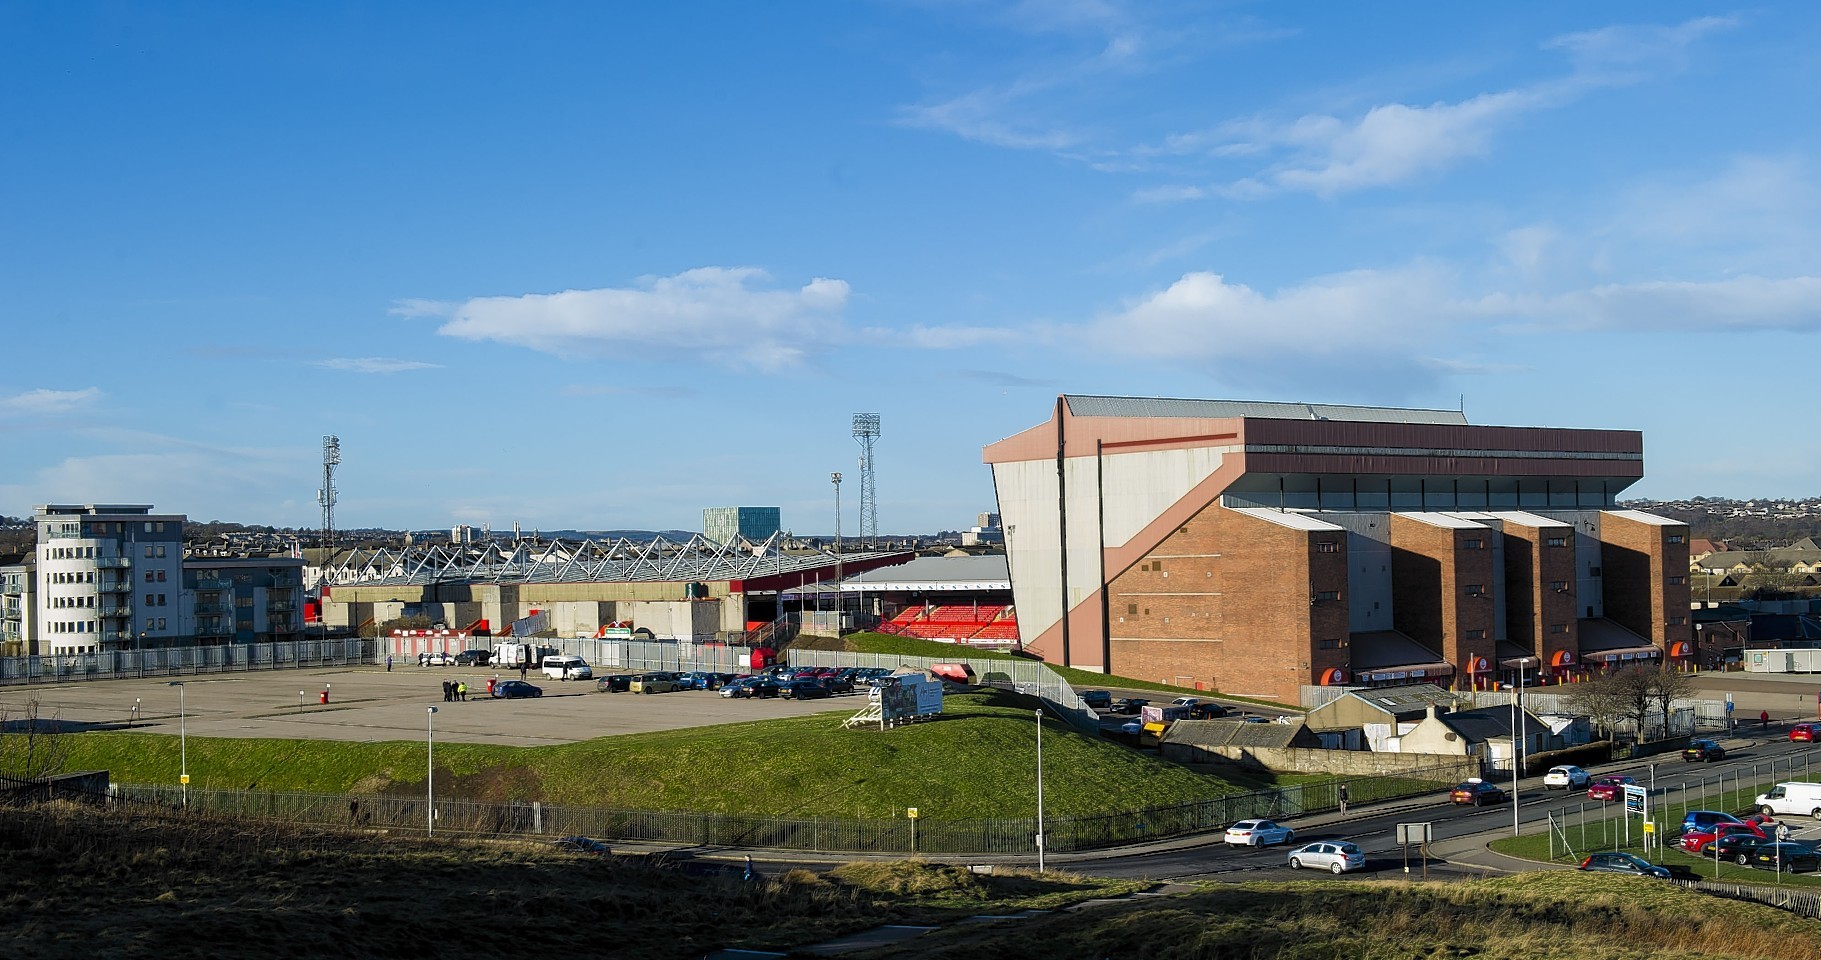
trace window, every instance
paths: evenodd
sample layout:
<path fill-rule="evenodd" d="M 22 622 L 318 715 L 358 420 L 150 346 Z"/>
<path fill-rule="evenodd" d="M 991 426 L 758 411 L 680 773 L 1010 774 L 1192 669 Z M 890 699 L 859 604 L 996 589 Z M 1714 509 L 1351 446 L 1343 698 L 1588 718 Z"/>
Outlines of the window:
<path fill-rule="evenodd" d="M 1564 536 L 1554 536 L 1545 538 L 1545 547 L 1563 547 L 1567 546 L 1567 538 Z"/>
<path fill-rule="evenodd" d="M 1602 568 L 1597 565 L 1590 565 L 1588 569 L 1588 577 L 1598 577 L 1602 576 Z"/>
<path fill-rule="evenodd" d="M 1340 645 L 1340 641 L 1335 638 L 1322 639 L 1319 643 L 1319 649 L 1338 649 Z"/>
<path fill-rule="evenodd" d="M 1128 615 L 1136 615 L 1138 611 L 1137 604 L 1127 604 L 1127 611 Z"/>
<path fill-rule="evenodd" d="M 161 617 L 156 619 L 155 623 L 156 623 L 155 629 L 160 630 L 166 630 L 166 618 Z"/>
<path fill-rule="evenodd" d="M 1552 634 L 1566 634 L 1568 631 L 1568 625 L 1565 623 L 1557 623 L 1550 626 L 1549 631 Z"/>
<path fill-rule="evenodd" d="M 1668 578 L 1668 585 L 1681 585 L 1685 583 L 1686 577 L 1679 575 L 1673 575 Z"/>
<path fill-rule="evenodd" d="M 1465 588 L 1466 594 L 1471 597 L 1479 597 L 1484 595 L 1484 586 L 1480 584 L 1468 584 Z"/>
<path fill-rule="evenodd" d="M 1475 550 L 1483 548 L 1483 539 L 1475 537 L 1461 540 L 1461 549 L 1473 549 Z"/>
<path fill-rule="evenodd" d="M 166 594 L 158 594 L 156 604 L 158 606 L 162 606 L 166 605 Z"/>
<path fill-rule="evenodd" d="M 1469 629 L 1465 631 L 1465 639 L 1472 640 L 1479 640 L 1484 639 L 1485 633 L 1484 629 Z"/>
<path fill-rule="evenodd" d="M 145 595 L 144 604 L 146 606 L 150 606 L 154 605 L 154 595 L 149 593 Z"/>
<path fill-rule="evenodd" d="M 166 548 L 163 544 L 156 547 L 156 557 L 163 558 L 166 556 Z"/>
<path fill-rule="evenodd" d="M 144 547 L 144 557 L 148 559 L 153 558 L 153 547 L 149 545 Z"/>
<path fill-rule="evenodd" d="M 147 570 L 144 575 L 145 582 L 149 583 L 154 582 L 154 578 L 153 571 Z"/>
<path fill-rule="evenodd" d="M 1668 544 L 1681 544 L 1685 542 L 1685 537 L 1681 534 L 1669 534 L 1666 539 Z"/>
<path fill-rule="evenodd" d="M 143 531 L 147 533 L 152 532 L 152 523 L 149 521 L 143 523 Z"/>
<path fill-rule="evenodd" d="M 1339 599 L 1339 592 L 1332 590 L 1327 590 L 1323 591 L 1316 591 L 1312 598 L 1317 601 L 1333 601 Z"/>
<path fill-rule="evenodd" d="M 1319 541 L 1317 544 L 1317 552 L 1322 553 L 1338 553 L 1340 548 L 1339 543 L 1334 541 Z"/>
<path fill-rule="evenodd" d="M 161 569 L 156 572 L 156 578 L 157 582 L 166 582 L 166 571 Z"/>
<path fill-rule="evenodd" d="M 1668 619 L 1668 625 L 1675 626 L 1685 625 L 1687 621 L 1687 618 L 1683 616 L 1673 616 Z"/>

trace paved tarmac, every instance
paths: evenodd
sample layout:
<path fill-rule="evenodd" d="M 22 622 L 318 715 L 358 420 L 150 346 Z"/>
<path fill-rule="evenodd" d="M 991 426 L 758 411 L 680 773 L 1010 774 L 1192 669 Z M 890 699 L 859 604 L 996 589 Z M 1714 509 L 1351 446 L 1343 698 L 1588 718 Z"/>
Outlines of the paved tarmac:
<path fill-rule="evenodd" d="M 197 736 L 372 741 L 424 739 L 430 706 L 437 707 L 435 734 L 438 741 L 532 746 L 567 743 L 607 736 L 823 713 L 842 719 L 866 707 L 864 694 L 805 701 L 732 699 L 707 690 L 648 695 L 597 692 L 594 681 L 555 681 L 531 673 L 529 679 L 545 691 L 540 699 L 495 700 L 485 694 L 492 672 L 460 668 L 418 667 L 414 664 L 387 671 L 383 666 L 358 666 L 69 681 L 0 687 L 0 715 L 16 719 L 25 716 L 35 698 L 38 716 L 83 728 L 128 728 L 175 735 L 181 727 Z M 470 690 L 467 702 L 444 703 L 441 688 L 442 680 L 466 680 Z M 496 674 L 501 680 L 517 678 L 516 672 Z"/>

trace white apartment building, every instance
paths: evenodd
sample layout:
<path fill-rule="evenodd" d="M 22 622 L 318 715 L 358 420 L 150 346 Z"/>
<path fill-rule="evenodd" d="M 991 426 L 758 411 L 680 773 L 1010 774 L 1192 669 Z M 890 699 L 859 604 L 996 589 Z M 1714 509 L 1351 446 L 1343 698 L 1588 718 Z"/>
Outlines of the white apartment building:
<path fill-rule="evenodd" d="M 94 504 L 52 504 L 37 506 L 34 519 L 37 524 L 35 614 L 34 622 L 38 652 L 54 655 L 78 654 L 165 644 L 182 633 L 183 515 L 154 515 L 150 505 Z"/>

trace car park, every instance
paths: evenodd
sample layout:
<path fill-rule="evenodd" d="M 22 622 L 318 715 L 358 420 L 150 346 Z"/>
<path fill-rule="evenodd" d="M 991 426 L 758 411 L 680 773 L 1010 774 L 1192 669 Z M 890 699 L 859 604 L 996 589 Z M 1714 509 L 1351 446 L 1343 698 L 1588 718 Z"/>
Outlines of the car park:
<path fill-rule="evenodd" d="M 1671 872 L 1665 867 L 1655 864 L 1631 854 L 1620 852 L 1597 852 L 1589 855 L 1578 868 L 1583 871 L 1620 873 L 1666 879 L 1671 878 Z"/>
<path fill-rule="evenodd" d="M 628 689 L 632 693 L 651 694 L 673 692 L 683 688 L 675 673 L 658 671 L 640 674 L 633 677 Z"/>
<path fill-rule="evenodd" d="M 1479 778 L 1471 778 L 1455 786 L 1450 793 L 1450 801 L 1455 804 L 1464 804 L 1476 806 L 1503 802 L 1508 796 L 1499 786 Z"/>
<path fill-rule="evenodd" d="M 1365 862 L 1364 852 L 1352 842 L 1322 841 L 1305 845 L 1290 852 L 1287 861 L 1289 867 L 1293 869 L 1308 868 L 1325 869 L 1334 874 L 1363 869 Z"/>
<path fill-rule="evenodd" d="M 1725 749 L 1715 741 L 1708 739 L 1696 739 L 1691 741 L 1682 752 L 1682 757 L 1685 762 L 1711 762 L 1725 759 L 1726 753 Z"/>
<path fill-rule="evenodd" d="M 1547 771 L 1544 778 L 1545 789 L 1559 789 L 1563 790 L 1584 789 L 1590 784 L 1592 777 L 1586 770 L 1574 765 L 1557 765 Z"/>
<path fill-rule="evenodd" d="M 542 689 L 528 682 L 519 680 L 508 680 L 496 684 L 493 689 L 493 697 L 503 699 L 538 698 L 542 696 Z"/>
<path fill-rule="evenodd" d="M 573 680 L 588 680 L 593 678 L 592 668 L 580 657 L 568 655 L 551 655 L 543 658 L 540 667 L 542 673 L 545 677 L 562 681 Z"/>
<path fill-rule="evenodd" d="M 1771 839 L 1757 824 L 1717 822 L 1706 827 L 1686 832 L 1681 837 L 1679 842 L 1684 850 L 1699 855 L 1707 852 L 1708 848 L 1720 838 L 1730 835 L 1749 835 L 1761 841 Z"/>
<path fill-rule="evenodd" d="M 1821 733 L 1821 724 L 1807 723 L 1796 723 L 1791 727 L 1788 734 L 1788 740 L 1792 742 L 1804 742 L 1811 743 L 1815 742 L 1818 733 Z"/>
<path fill-rule="evenodd" d="M 1294 837 L 1294 831 L 1269 820 L 1261 819 L 1246 819 L 1233 824 L 1224 832 L 1224 841 L 1230 845 L 1260 846 L 1291 842 Z"/>
<path fill-rule="evenodd" d="M 1080 699 L 1091 709 L 1102 710 L 1110 708 L 1112 704 L 1112 697 L 1109 691 L 1103 690 L 1084 690 L 1079 692 Z"/>
<path fill-rule="evenodd" d="M 1625 775 L 1608 775 L 1596 778 L 1589 786 L 1587 793 L 1588 798 L 1605 802 L 1617 801 L 1623 798 L 1626 786 L 1636 786 L 1635 778 Z"/>
<path fill-rule="evenodd" d="M 629 690 L 633 675 L 623 674 L 605 676 L 597 680 L 597 691 L 602 692 L 625 692 Z"/>
<path fill-rule="evenodd" d="M 1796 873 L 1811 873 L 1821 869 L 1821 853 L 1811 844 L 1795 841 L 1761 842 L 1734 857 L 1734 862 L 1748 867 Z"/>

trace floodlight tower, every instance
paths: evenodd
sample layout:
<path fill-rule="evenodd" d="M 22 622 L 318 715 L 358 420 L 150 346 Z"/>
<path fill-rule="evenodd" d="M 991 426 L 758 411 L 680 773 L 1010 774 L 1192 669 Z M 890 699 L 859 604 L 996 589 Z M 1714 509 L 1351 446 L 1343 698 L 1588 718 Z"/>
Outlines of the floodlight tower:
<path fill-rule="evenodd" d="M 874 443 L 880 435 L 880 415 L 876 413 L 855 413 L 852 422 L 852 434 L 861 447 L 859 464 L 861 473 L 860 492 L 860 538 L 869 549 L 878 535 L 877 511 L 874 466 Z"/>
<path fill-rule="evenodd" d="M 334 508 L 337 498 L 337 492 L 334 483 L 334 471 L 341 461 L 338 436 L 331 435 L 323 437 L 322 454 L 323 479 L 317 498 L 322 510 L 323 543 L 325 550 L 324 568 L 325 572 L 332 566 L 334 555 Z"/>

